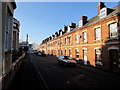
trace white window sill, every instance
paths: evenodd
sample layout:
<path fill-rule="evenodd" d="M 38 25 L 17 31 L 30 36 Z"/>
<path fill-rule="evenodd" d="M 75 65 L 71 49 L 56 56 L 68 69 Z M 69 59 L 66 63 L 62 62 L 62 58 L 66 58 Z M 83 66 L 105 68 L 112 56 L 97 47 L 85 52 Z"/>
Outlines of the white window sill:
<path fill-rule="evenodd" d="M 76 42 L 76 44 L 79 44 L 81 42 Z"/>
<path fill-rule="evenodd" d="M 100 39 L 97 39 L 93 41 L 95 42 L 102 41 L 101 37 Z"/>
<path fill-rule="evenodd" d="M 81 43 L 88 43 L 88 41 L 84 41 Z"/>
<path fill-rule="evenodd" d="M 111 37 L 107 39 L 108 41 L 111 40 L 118 40 L 119 39 L 118 35 L 117 37 Z"/>

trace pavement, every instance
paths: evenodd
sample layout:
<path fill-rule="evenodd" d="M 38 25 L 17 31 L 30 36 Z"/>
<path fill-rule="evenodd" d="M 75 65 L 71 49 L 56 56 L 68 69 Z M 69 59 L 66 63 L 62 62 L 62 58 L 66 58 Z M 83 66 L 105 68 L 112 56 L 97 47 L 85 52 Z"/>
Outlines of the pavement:
<path fill-rule="evenodd" d="M 37 76 L 36 71 L 34 65 L 33 65 L 31 60 L 30 59 L 29 54 L 23 61 L 21 65 L 15 78 L 8 89 L 9 90 L 43 90 L 43 87 Z"/>
<path fill-rule="evenodd" d="M 116 89 L 120 88 L 119 86 L 120 80 L 120 76 L 115 74 L 104 71 L 103 70 L 91 67 L 78 64 L 76 67 L 66 67 L 62 65 L 59 65 L 56 57 L 52 56 L 41 57 L 34 54 L 29 54 L 23 61 L 19 70 L 15 78 L 11 84 L 8 90 L 29 90 L 27 89 L 34 90 L 47 90 L 52 89 L 50 90 L 64 88 L 64 89 L 77 88 L 118 88 Z"/>

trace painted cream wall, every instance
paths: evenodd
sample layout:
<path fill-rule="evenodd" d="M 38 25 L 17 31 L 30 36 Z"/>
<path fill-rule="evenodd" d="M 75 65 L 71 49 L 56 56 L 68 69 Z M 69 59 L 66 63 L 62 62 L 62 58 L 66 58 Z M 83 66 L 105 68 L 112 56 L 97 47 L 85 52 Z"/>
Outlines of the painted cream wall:
<path fill-rule="evenodd" d="M 5 40 L 6 42 L 5 37 L 6 36 L 2 36 L 5 38 L 1 39 L 3 40 L 2 43 L 3 47 L 2 45 L 3 51 L 3 75 L 6 76 L 9 72 L 11 70 L 12 60 L 12 52 L 11 54 L 12 48 L 12 31 L 13 27 L 12 29 L 13 20 L 13 16 L 10 16 L 10 21 L 11 21 L 10 25 L 10 29 L 9 34 L 10 32 L 8 39 L 9 37 L 8 47 L 8 51 L 9 51 L 6 55 L 5 52 L 6 52 L 5 49 Z M 7 11 L 7 7 L 9 7 L 9 9 L 13 15 L 13 10 L 11 4 L 7 2 L 8 3 L 4 3 L 2 4 L 4 8 L 1 10 L 3 10 L 2 14 L 2 18 L 3 22 L 2 20 L 3 28 L 3 33 L 1 34 L 6 35 L 5 31 L 7 27 L 6 23 L 7 19 L 6 16 L 7 18 L 7 14 L 6 14 L 8 10 Z"/>
<path fill-rule="evenodd" d="M 12 15 L 14 10 L 14 8 L 13 10 L 12 4 L 8 2 L 3 2 L 5 3 L 1 2 L 0 3 L 0 12 L 3 12 L 1 13 L 0 14 L 0 90 L 2 89 L 4 85 L 3 86 L 2 79 L 4 75 L 4 78 L 6 74 L 7 75 L 11 69 L 12 60 L 11 62 L 12 58 L 12 56 L 11 52 L 6 54 L 5 56 L 5 36 L 6 32 L 5 34 L 6 30 L 5 32 L 7 26 L 6 25 L 7 17 L 6 19 L 7 15 L 6 12 L 7 14 L 7 6 L 11 12 Z M 12 37 L 11 39 L 12 35 L 12 26 L 13 22 L 12 24 L 13 20 L 13 16 L 11 16 L 11 20 L 10 27 L 11 25 L 10 29 L 9 44 L 9 51 L 13 50 L 12 49 Z"/>
<path fill-rule="evenodd" d="M 0 13 L 0 90 L 2 89 L 2 13 Z M 2 3 L 0 1 L 0 12 L 2 12 Z"/>

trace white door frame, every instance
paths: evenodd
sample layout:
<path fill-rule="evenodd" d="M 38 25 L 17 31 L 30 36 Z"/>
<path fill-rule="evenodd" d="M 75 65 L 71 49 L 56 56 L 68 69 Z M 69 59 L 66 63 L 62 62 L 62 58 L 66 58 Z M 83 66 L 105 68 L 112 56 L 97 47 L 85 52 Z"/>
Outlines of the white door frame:
<path fill-rule="evenodd" d="M 84 51 L 85 49 L 87 53 L 87 48 L 83 48 L 83 53 L 84 65 L 87 65 L 87 56 L 84 55 Z"/>

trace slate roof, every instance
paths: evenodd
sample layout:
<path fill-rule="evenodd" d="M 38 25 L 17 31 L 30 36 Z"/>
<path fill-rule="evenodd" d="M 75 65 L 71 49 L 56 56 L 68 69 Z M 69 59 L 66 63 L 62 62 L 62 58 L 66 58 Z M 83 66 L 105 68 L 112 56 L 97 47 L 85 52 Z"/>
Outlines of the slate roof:
<path fill-rule="evenodd" d="M 104 19 L 106 19 L 119 13 L 120 13 L 120 5 L 119 5 L 115 7 L 110 10 L 114 10 L 112 12 L 107 15 L 107 17 L 100 19 L 99 15 L 96 16 L 88 20 L 88 21 L 83 27 L 79 27 L 79 25 L 77 25 L 75 29 L 74 28 L 71 32 L 63 34 L 65 35 L 71 33 L 81 28 L 83 28 L 98 22 Z M 108 9 L 109 9 L 109 8 L 108 7 Z"/>
<path fill-rule="evenodd" d="M 74 28 L 71 32 L 65 33 L 61 36 L 69 34 L 75 31 L 80 30 L 80 29 L 88 26 L 103 20 L 111 17 L 118 14 L 119 13 L 120 15 L 120 5 L 119 5 L 115 7 L 114 7 L 110 9 L 111 8 L 106 8 L 109 10 L 113 10 L 104 18 L 100 19 L 99 15 L 96 16 L 88 20 L 86 24 L 82 27 L 79 27 L 79 25 L 76 26 L 76 28 Z M 60 35 L 58 38 L 61 37 Z M 56 39 L 56 38 L 55 37 L 55 39 Z"/>

